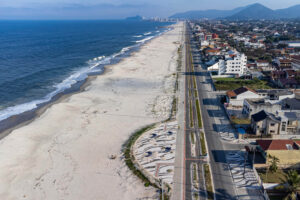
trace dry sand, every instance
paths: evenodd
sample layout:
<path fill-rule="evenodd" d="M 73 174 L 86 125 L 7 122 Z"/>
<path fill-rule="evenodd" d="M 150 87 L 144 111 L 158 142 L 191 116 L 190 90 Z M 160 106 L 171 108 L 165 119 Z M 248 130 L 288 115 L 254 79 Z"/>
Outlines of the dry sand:
<path fill-rule="evenodd" d="M 170 112 L 174 83 L 174 78 L 173 74 L 176 70 L 177 49 L 180 41 L 183 24 L 179 23 L 170 31 L 144 45 L 139 51 L 115 65 L 107 67 L 107 72 L 103 75 L 98 76 L 84 91 L 73 95 L 49 107 L 44 113 L 29 124 L 17 129 L 0 141 L 0 199 L 7 200 L 23 199 L 36 200 L 67 200 L 146 199 L 152 199 L 158 196 L 153 188 L 145 188 L 140 180 L 131 173 L 122 160 L 121 148 L 132 132 L 143 126 L 166 119 Z M 115 160 L 108 159 L 111 154 L 118 155 Z"/>

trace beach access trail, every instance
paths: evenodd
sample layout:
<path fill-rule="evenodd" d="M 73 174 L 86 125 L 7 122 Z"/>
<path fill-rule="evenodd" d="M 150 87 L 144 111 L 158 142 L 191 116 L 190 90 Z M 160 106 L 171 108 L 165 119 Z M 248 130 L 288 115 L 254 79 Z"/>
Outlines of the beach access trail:
<path fill-rule="evenodd" d="M 142 46 L 140 50 L 115 65 L 107 66 L 104 74 L 93 78 L 83 91 L 64 98 L 52 105 L 43 113 L 29 124 L 14 130 L 7 136 L 0 141 L 0 199 L 11 200 L 93 200 L 111 200 L 154 199 L 158 197 L 154 187 L 144 187 L 143 183 L 127 168 L 122 157 L 122 146 L 134 131 L 144 126 L 167 119 L 170 113 L 173 96 L 177 63 L 177 51 L 182 38 L 183 23 L 177 23 L 172 29 Z M 111 159 L 111 155 L 116 155 L 116 159 Z"/>

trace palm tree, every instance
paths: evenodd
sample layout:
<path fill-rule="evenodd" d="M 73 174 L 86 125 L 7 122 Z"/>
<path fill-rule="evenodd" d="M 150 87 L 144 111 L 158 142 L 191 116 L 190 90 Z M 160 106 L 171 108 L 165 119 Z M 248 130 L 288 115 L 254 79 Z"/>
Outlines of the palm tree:
<path fill-rule="evenodd" d="M 286 200 L 295 200 L 297 199 L 296 195 L 298 190 L 300 187 L 300 177 L 297 171 L 295 170 L 290 170 L 286 176 L 286 182 L 287 186 L 288 194 L 285 199 Z"/>
<path fill-rule="evenodd" d="M 272 173 L 274 173 L 278 170 L 278 166 L 279 160 L 277 157 L 269 155 L 268 157 L 269 159 L 270 164 L 269 169 Z"/>

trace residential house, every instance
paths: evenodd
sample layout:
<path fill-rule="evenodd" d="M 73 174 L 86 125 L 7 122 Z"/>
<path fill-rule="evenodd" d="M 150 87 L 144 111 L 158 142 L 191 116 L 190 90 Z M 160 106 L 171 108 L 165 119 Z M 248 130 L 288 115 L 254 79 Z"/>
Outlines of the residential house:
<path fill-rule="evenodd" d="M 268 156 L 274 156 L 279 159 L 279 166 L 282 167 L 295 167 L 295 168 L 300 166 L 300 143 L 299 141 L 287 140 L 256 140 L 257 145 L 259 146 L 258 148 L 262 154 L 265 158 L 267 161 Z"/>
<path fill-rule="evenodd" d="M 257 59 L 256 64 L 258 68 L 268 67 L 269 66 L 269 62 L 264 60 L 258 60 Z"/>
<path fill-rule="evenodd" d="M 260 97 L 255 90 L 253 90 L 247 87 L 242 87 L 234 90 L 228 91 L 227 92 L 227 97 L 226 95 L 227 101 L 227 103 L 231 104 L 233 106 L 238 106 L 242 107 L 245 99 L 253 99 L 258 98 Z"/>
<path fill-rule="evenodd" d="M 219 38 L 218 34 L 214 33 L 212 35 L 213 40 L 214 39 L 218 39 Z"/>
<path fill-rule="evenodd" d="M 300 41 L 290 41 L 286 43 L 289 45 L 287 46 L 295 48 L 300 48 Z"/>
<path fill-rule="evenodd" d="M 285 88 L 287 89 L 291 88 L 295 88 L 295 89 L 299 87 L 298 84 L 298 83 L 295 78 L 291 78 L 287 79 L 288 78 L 284 78 L 277 80 L 277 86 L 281 88 Z"/>
<path fill-rule="evenodd" d="M 300 112 L 300 99 L 294 98 L 287 98 L 285 100 L 284 98 L 281 102 L 282 108 L 282 110 L 290 111 L 291 112 L 293 111 Z"/>
<path fill-rule="evenodd" d="M 282 69 L 291 69 L 292 65 L 292 63 L 290 59 L 279 59 L 278 58 L 277 63 L 281 70 Z"/>
<path fill-rule="evenodd" d="M 259 97 L 264 98 L 268 100 L 268 102 L 273 103 L 277 103 L 282 100 L 288 98 L 294 98 L 295 96 L 294 92 L 290 90 L 284 89 L 273 89 L 269 90 L 261 89 L 260 90 L 256 90 L 256 92 L 261 96 Z"/>
<path fill-rule="evenodd" d="M 243 108 L 242 113 L 249 118 L 253 115 L 264 110 L 265 111 L 271 113 L 277 113 L 275 112 L 281 109 L 281 105 L 279 104 L 274 104 L 269 102 L 262 98 L 258 98 L 260 99 L 245 99 L 243 103 Z"/>
<path fill-rule="evenodd" d="M 300 55 L 293 55 L 291 56 L 292 64 L 292 68 L 295 70 L 300 70 Z"/>
<path fill-rule="evenodd" d="M 215 48 L 213 49 L 207 49 L 205 50 L 205 54 L 209 56 L 218 55 L 220 55 L 220 50 Z"/>
<path fill-rule="evenodd" d="M 280 79 L 285 79 L 286 75 L 284 71 L 280 71 L 276 70 L 277 71 L 272 71 L 271 74 L 271 79 L 275 82 Z"/>
<path fill-rule="evenodd" d="M 268 135 L 279 135 L 280 122 L 281 122 L 279 117 L 277 117 L 273 114 L 267 112 L 263 110 L 251 116 L 251 127 L 255 135 L 259 136 Z"/>
<path fill-rule="evenodd" d="M 280 134 L 283 135 L 283 134 L 290 135 L 300 135 L 300 113 L 294 112 L 289 112 L 279 111 L 278 110 L 277 115 L 280 116 L 281 120 Z"/>

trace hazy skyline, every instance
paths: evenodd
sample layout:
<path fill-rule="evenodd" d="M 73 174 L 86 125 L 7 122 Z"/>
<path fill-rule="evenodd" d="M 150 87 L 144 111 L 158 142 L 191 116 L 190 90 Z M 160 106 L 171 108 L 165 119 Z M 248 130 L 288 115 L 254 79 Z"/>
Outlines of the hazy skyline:
<path fill-rule="evenodd" d="M 7 0 L 1 0 L 0 5 L 0 19 L 78 19 L 114 19 L 123 18 L 128 16 L 139 15 L 150 17 L 158 16 L 159 17 L 167 17 L 178 12 L 184 12 L 190 10 L 222 9 L 230 9 L 255 3 L 260 3 L 272 9 L 277 9 L 289 7 L 295 5 L 300 4 L 299 0 L 232 0 L 175 0 L 177 1 L 171 0 L 122 0 L 13 0 L 15 1 Z"/>

